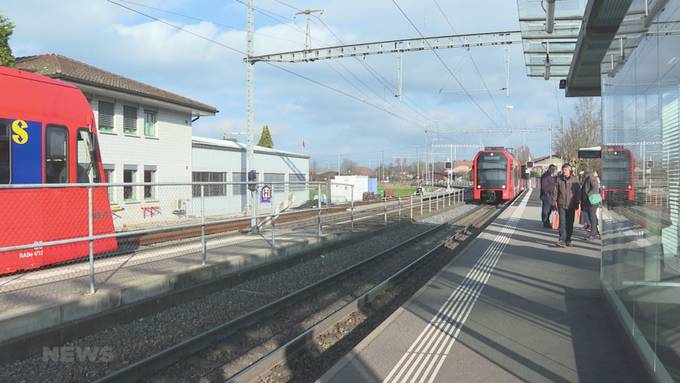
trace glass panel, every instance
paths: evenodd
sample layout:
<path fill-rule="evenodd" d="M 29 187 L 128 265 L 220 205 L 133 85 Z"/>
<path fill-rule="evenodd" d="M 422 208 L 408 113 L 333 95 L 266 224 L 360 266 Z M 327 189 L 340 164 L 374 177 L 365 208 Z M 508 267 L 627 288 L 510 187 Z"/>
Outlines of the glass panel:
<path fill-rule="evenodd" d="M 233 187 L 233 191 L 232 191 L 234 196 L 242 196 L 246 194 L 247 186 L 244 184 L 234 184 Z M 232 181 L 235 182 L 246 182 L 246 173 L 242 172 L 235 172 L 233 173 L 232 174 Z"/>
<path fill-rule="evenodd" d="M 9 125 L 5 122 L 0 122 L 0 184 L 10 184 L 10 151 L 9 130 Z"/>
<path fill-rule="evenodd" d="M 45 156 L 45 175 L 46 183 L 68 183 L 68 163 L 67 152 L 68 148 L 67 143 L 68 133 L 66 128 L 60 126 L 48 125 L 46 129 Z"/>
<path fill-rule="evenodd" d="M 145 136 L 150 137 L 156 137 L 156 122 L 157 116 L 156 112 L 152 111 L 145 110 L 145 115 L 144 132 Z"/>
<path fill-rule="evenodd" d="M 680 63 L 680 35 L 661 34 L 642 38 L 625 44 L 631 49 L 624 62 L 616 67 L 611 76 L 603 76 L 602 96 L 603 114 L 603 144 L 617 147 L 603 152 L 601 177 L 606 194 L 605 204 L 602 210 L 603 243 L 602 264 L 602 285 L 620 305 L 620 314 L 630 318 L 628 332 L 633 334 L 641 349 L 655 364 L 653 372 L 659 382 L 669 377 L 680 383 L 680 345 L 677 335 L 680 331 L 680 322 L 677 314 L 680 310 L 680 194 Z M 671 17 L 675 20 L 680 12 L 680 0 L 671 0 L 659 15 L 661 19 Z M 636 27 L 636 18 L 630 17 L 618 32 Z M 606 56 L 602 69 L 611 69 Z M 620 41 L 614 41 L 611 48 L 616 49 Z M 639 11 L 642 0 L 634 3 Z"/>
<path fill-rule="evenodd" d="M 79 129 L 77 137 L 77 183 L 83 183 L 100 182 L 99 171 L 96 161 L 97 155 L 96 157 L 95 147 L 92 141 L 92 134 L 86 129 Z"/>
<path fill-rule="evenodd" d="M 156 182 L 156 171 L 154 170 L 148 170 L 148 169 L 144 171 L 144 182 L 147 183 L 152 183 Z M 155 187 L 146 185 L 145 187 L 144 185 L 144 198 L 147 199 L 154 199 L 155 197 Z"/>
<path fill-rule="evenodd" d="M 285 192 L 285 184 L 282 183 L 285 181 L 285 175 L 281 173 L 264 173 L 264 183 L 271 183 L 273 193 L 274 192 Z"/>
<path fill-rule="evenodd" d="M 123 183 L 132 183 L 136 182 L 136 170 L 128 169 L 124 169 L 124 176 Z M 136 198 L 135 191 L 135 187 L 131 186 L 124 186 L 124 200 L 135 200 Z"/>

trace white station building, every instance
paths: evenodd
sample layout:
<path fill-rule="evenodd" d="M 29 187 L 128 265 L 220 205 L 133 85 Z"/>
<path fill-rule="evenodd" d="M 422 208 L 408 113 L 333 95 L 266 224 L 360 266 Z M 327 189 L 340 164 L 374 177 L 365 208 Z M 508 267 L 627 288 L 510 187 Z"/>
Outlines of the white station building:
<path fill-rule="evenodd" d="M 198 101 L 121 76 L 61 55 L 48 54 L 18 58 L 15 63 L 18 69 L 35 72 L 71 83 L 81 89 L 90 103 L 98 128 L 102 162 L 110 183 L 174 182 L 211 181 L 215 182 L 245 180 L 245 145 L 229 141 L 192 137 L 192 123 L 202 117 L 213 116 L 218 112 L 216 108 Z M 200 205 L 196 200 L 201 191 L 184 184 L 184 186 L 126 186 L 109 189 L 109 196 L 116 226 L 120 229 L 189 218 L 201 214 Z M 308 179 L 309 158 L 304 155 L 257 147 L 255 165 L 263 182 Z M 243 211 L 246 203 L 244 188 L 214 187 L 205 191 L 205 214 L 236 215 Z M 307 200 L 305 184 L 282 189 L 274 185 L 274 201 L 292 200 L 299 204 Z"/>

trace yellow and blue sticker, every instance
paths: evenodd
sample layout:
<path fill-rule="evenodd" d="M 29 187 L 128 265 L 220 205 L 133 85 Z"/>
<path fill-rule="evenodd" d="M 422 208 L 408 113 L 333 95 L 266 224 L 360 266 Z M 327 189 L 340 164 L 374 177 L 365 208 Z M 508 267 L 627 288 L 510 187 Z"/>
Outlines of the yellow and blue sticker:
<path fill-rule="evenodd" d="M 11 148 L 11 174 L 12 184 L 35 184 L 42 183 L 42 126 L 40 122 L 28 121 L 21 119 L 15 119 L 13 120 L 5 120 L 10 127 L 9 132 Z"/>

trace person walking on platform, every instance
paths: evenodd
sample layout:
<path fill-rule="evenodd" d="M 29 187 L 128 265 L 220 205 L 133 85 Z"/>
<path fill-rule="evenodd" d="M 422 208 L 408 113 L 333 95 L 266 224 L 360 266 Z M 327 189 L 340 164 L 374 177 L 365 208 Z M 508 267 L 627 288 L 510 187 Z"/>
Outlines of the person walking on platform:
<path fill-rule="evenodd" d="M 557 168 L 555 165 L 551 164 L 541 177 L 540 186 L 541 186 L 540 193 L 540 198 L 542 202 L 542 220 L 544 228 L 551 228 L 550 218 L 553 211 L 555 179 L 555 173 Z"/>
<path fill-rule="evenodd" d="M 600 191 L 600 185 L 597 171 L 591 171 L 586 177 L 583 184 L 582 192 L 584 196 L 583 200 L 582 209 L 589 212 L 590 224 L 590 235 L 585 239 L 588 241 L 595 241 L 600 235 L 598 227 L 598 223 L 597 211 L 602 202 Z"/>
<path fill-rule="evenodd" d="M 562 171 L 561 175 L 557 177 L 555 184 L 554 191 L 555 200 L 554 205 L 558 208 L 559 218 L 559 238 L 557 244 L 558 247 L 571 246 L 571 242 L 575 217 L 575 213 L 580 203 L 581 193 L 581 189 L 578 177 L 573 174 L 573 168 L 569 163 L 565 163 L 562 167 Z"/>

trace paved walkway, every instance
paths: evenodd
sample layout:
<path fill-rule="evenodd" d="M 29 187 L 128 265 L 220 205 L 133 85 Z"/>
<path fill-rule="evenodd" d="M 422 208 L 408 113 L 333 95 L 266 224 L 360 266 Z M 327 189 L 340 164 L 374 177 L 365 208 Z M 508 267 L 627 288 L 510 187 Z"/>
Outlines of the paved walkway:
<path fill-rule="evenodd" d="M 521 382 L 644 382 L 646 377 L 625 356 L 615 327 L 607 315 L 599 290 L 600 244 L 585 243 L 578 229 L 572 248 L 555 248 L 556 234 L 541 225 L 538 191 L 516 202 L 500 216 L 452 262 L 360 344 L 321 378 L 320 382 Z"/>

